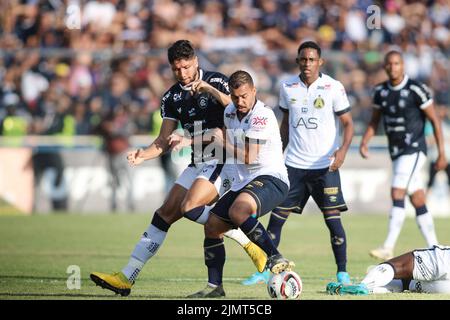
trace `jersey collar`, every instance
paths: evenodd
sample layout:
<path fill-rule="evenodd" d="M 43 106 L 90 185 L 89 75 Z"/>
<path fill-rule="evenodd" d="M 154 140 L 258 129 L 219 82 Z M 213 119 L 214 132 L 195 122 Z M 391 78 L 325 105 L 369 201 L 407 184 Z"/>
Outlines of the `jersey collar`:
<path fill-rule="evenodd" d="M 191 91 L 191 89 L 192 85 L 188 84 L 189 85 L 183 86 L 180 82 L 179 85 L 181 88 L 182 89 L 186 91 Z M 199 79 L 203 79 L 203 70 L 199 68 Z"/>
<path fill-rule="evenodd" d="M 311 84 L 309 87 L 315 86 L 322 78 L 322 72 L 319 72 L 319 77 L 312 83 Z M 298 76 L 299 79 L 301 84 L 306 88 L 308 88 L 307 84 L 303 81 L 301 77 L 301 72 Z"/>
<path fill-rule="evenodd" d="M 386 82 L 388 83 L 388 87 L 389 89 L 397 91 L 402 89 L 405 86 L 409 79 L 409 78 L 405 73 L 404 78 L 401 82 L 401 83 L 395 86 L 392 86 L 390 83 L 390 81 Z"/>

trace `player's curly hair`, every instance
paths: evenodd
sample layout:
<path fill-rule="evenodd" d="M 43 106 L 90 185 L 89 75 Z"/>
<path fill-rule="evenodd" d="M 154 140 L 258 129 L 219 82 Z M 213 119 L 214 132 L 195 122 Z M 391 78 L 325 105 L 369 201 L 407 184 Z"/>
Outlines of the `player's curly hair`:
<path fill-rule="evenodd" d="M 250 74 L 247 72 L 242 70 L 238 70 L 231 75 L 229 79 L 229 84 L 230 88 L 235 89 L 236 89 L 245 84 L 249 84 L 250 87 L 254 87 L 254 83 L 252 78 Z"/>
<path fill-rule="evenodd" d="M 168 48 L 168 59 L 170 64 L 171 64 L 175 61 L 180 59 L 184 59 L 188 60 L 194 57 L 195 56 L 195 52 L 194 48 L 192 44 L 189 40 L 179 40 L 174 43 Z"/>

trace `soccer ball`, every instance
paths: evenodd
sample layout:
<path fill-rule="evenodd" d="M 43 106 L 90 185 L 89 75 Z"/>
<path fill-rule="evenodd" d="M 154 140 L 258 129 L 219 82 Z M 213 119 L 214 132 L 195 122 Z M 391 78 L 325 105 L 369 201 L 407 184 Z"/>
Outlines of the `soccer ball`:
<path fill-rule="evenodd" d="M 292 271 L 284 271 L 278 274 L 272 274 L 269 279 L 267 287 L 270 297 L 283 300 L 290 299 L 297 299 L 300 295 L 302 291 L 302 281 L 300 277 L 296 272 Z"/>

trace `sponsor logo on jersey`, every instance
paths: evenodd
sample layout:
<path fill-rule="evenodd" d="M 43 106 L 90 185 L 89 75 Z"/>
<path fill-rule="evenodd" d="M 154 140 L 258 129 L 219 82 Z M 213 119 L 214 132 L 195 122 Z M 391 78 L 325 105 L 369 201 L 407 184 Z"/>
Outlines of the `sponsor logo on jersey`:
<path fill-rule="evenodd" d="M 182 98 L 182 94 L 181 92 L 179 93 L 175 93 L 173 97 L 173 101 L 176 102 L 181 100 Z"/>
<path fill-rule="evenodd" d="M 227 190 L 228 189 L 230 188 L 231 184 L 230 180 L 228 179 L 224 179 L 223 182 L 222 187 L 223 185 L 223 188 Z"/>
<path fill-rule="evenodd" d="M 339 188 L 337 187 L 327 187 L 329 188 L 324 188 L 324 194 L 329 195 L 334 195 L 338 194 Z"/>
<path fill-rule="evenodd" d="M 217 78 L 212 78 L 208 81 L 211 83 L 219 83 L 223 85 L 228 92 L 229 90 L 229 85 L 227 81 L 226 81 L 222 78 L 215 77 Z"/>
<path fill-rule="evenodd" d="M 314 106 L 315 108 L 320 109 L 324 107 L 325 103 L 322 97 L 319 95 L 314 101 Z"/>
<path fill-rule="evenodd" d="M 331 88 L 331 84 L 326 84 L 323 86 L 317 86 L 317 90 L 329 90 Z"/>
<path fill-rule="evenodd" d="M 267 125 L 268 118 L 264 117 L 255 117 L 253 118 L 252 119 L 252 125 L 254 126 L 258 126 L 262 127 Z"/>
<path fill-rule="evenodd" d="M 236 117 L 236 113 L 226 113 L 225 116 L 227 118 L 234 119 Z"/>
<path fill-rule="evenodd" d="M 400 92 L 400 96 L 404 98 L 408 97 L 409 95 L 409 90 L 406 89 L 402 89 Z"/>
<path fill-rule="evenodd" d="M 253 181 L 252 184 L 258 187 L 263 187 L 264 185 L 265 184 L 259 181 Z"/>

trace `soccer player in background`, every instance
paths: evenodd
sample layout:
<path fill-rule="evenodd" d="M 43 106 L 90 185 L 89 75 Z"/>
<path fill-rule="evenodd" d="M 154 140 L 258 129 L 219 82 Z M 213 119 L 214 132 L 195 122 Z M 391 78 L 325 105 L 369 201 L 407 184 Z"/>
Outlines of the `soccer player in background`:
<path fill-rule="evenodd" d="M 179 122 L 185 131 L 189 133 L 189 140 L 194 142 L 192 146 L 191 163 L 181 174 L 170 191 L 161 207 L 154 213 L 151 223 L 136 245 L 126 266 L 119 272 L 112 274 L 93 272 L 90 277 L 97 285 L 125 296 L 129 294 L 132 286 L 146 262 L 154 256 L 163 243 L 171 225 L 184 216 L 189 219 L 202 224 L 206 223 L 209 214 L 210 204 L 217 200 L 218 196 L 224 193 L 225 183 L 224 159 L 212 152 L 208 152 L 206 142 L 202 140 L 206 131 L 223 127 L 223 109 L 230 101 L 227 77 L 217 72 L 205 71 L 199 68 L 198 58 L 190 42 L 186 40 L 178 40 L 168 50 L 168 57 L 176 82 L 163 96 L 161 104 L 161 112 L 163 120 L 158 136 L 149 147 L 129 152 L 127 157 L 130 165 L 135 166 L 147 160 L 156 158 L 173 148 L 179 147 L 184 137 L 174 133 Z M 263 270 L 267 259 L 263 251 L 249 240 L 241 230 L 232 230 L 225 235 L 241 244 L 252 259 L 259 270 Z"/>
<path fill-rule="evenodd" d="M 276 247 L 279 243 L 283 226 L 291 212 L 301 214 L 311 195 L 322 212 L 326 225 L 329 230 L 332 249 L 337 267 L 337 281 L 344 283 L 350 283 L 350 278 L 346 269 L 347 259 L 346 236 L 339 213 L 347 210 L 341 187 L 339 169 L 343 163 L 353 136 L 353 124 L 349 104 L 344 87 L 340 82 L 319 71 L 324 61 L 321 57 L 321 49 L 315 42 L 307 41 L 299 46 L 296 61 L 300 70 L 300 74 L 289 79 L 281 84 L 279 104 L 281 109 L 284 113 L 280 130 L 283 143 L 283 149 L 287 147 L 285 163 L 287 167 L 291 187 L 287 198 L 272 212 L 267 230 L 271 235 Z M 242 283 L 248 285 L 267 281 L 270 274 L 267 270 L 262 273 L 256 273 Z M 343 130 L 343 138 L 341 143 L 339 133 L 341 123 Z"/>
<path fill-rule="evenodd" d="M 397 293 L 407 290 L 412 292 L 425 293 L 450 293 L 450 247 L 436 246 L 431 248 L 421 249 L 417 249 L 394 258 L 382 263 L 370 270 L 361 283 L 353 285 L 347 285 L 336 283 L 329 283 L 326 289 L 329 294 L 336 295 L 365 295 L 375 293 Z"/>
<path fill-rule="evenodd" d="M 393 167 L 393 174 L 391 191 L 392 205 L 389 218 L 388 234 L 382 246 L 370 251 L 370 255 L 378 259 L 387 260 L 394 256 L 394 248 L 405 219 L 405 198 L 407 194 L 416 212 L 416 222 L 429 247 L 438 244 L 432 216 L 428 211 L 426 205 L 426 198 L 421 177 L 421 170 L 426 161 L 427 150 L 424 131 L 425 122 L 427 118 L 432 124 L 438 151 L 435 167 L 437 171 L 444 169 L 447 165 L 444 150 L 444 143 L 441 128 L 440 120 L 437 116 L 429 89 L 423 84 L 409 78 L 404 72 L 404 63 L 401 53 L 397 51 L 390 51 L 385 55 L 384 66 L 388 80 L 376 86 L 373 99 L 374 107 L 371 119 L 360 143 L 360 153 L 363 158 L 369 158 L 368 145 L 369 141 L 376 133 L 380 120 L 383 119 L 384 127 L 388 140 L 389 151 Z"/>
<path fill-rule="evenodd" d="M 223 268 L 225 263 L 225 251 L 222 234 L 230 229 L 239 227 L 245 234 L 267 254 L 267 269 L 274 273 L 279 273 L 293 267 L 293 263 L 284 258 L 278 251 L 263 226 L 257 219 L 270 211 L 286 198 L 289 188 L 289 180 L 283 157 L 282 144 L 277 120 L 273 111 L 256 98 L 256 90 L 251 76 L 246 71 L 237 71 L 230 76 L 229 83 L 232 103 L 227 106 L 224 113 L 225 135 L 222 130 L 216 129 L 214 136 L 214 142 L 220 148 L 225 147 L 227 158 L 226 166 L 230 167 L 233 176 L 231 189 L 221 197 L 212 209 L 205 227 L 204 253 L 205 257 L 205 264 L 208 269 L 208 282 L 206 288 L 189 296 L 191 298 L 209 298 L 225 296 L 222 281 Z"/>

